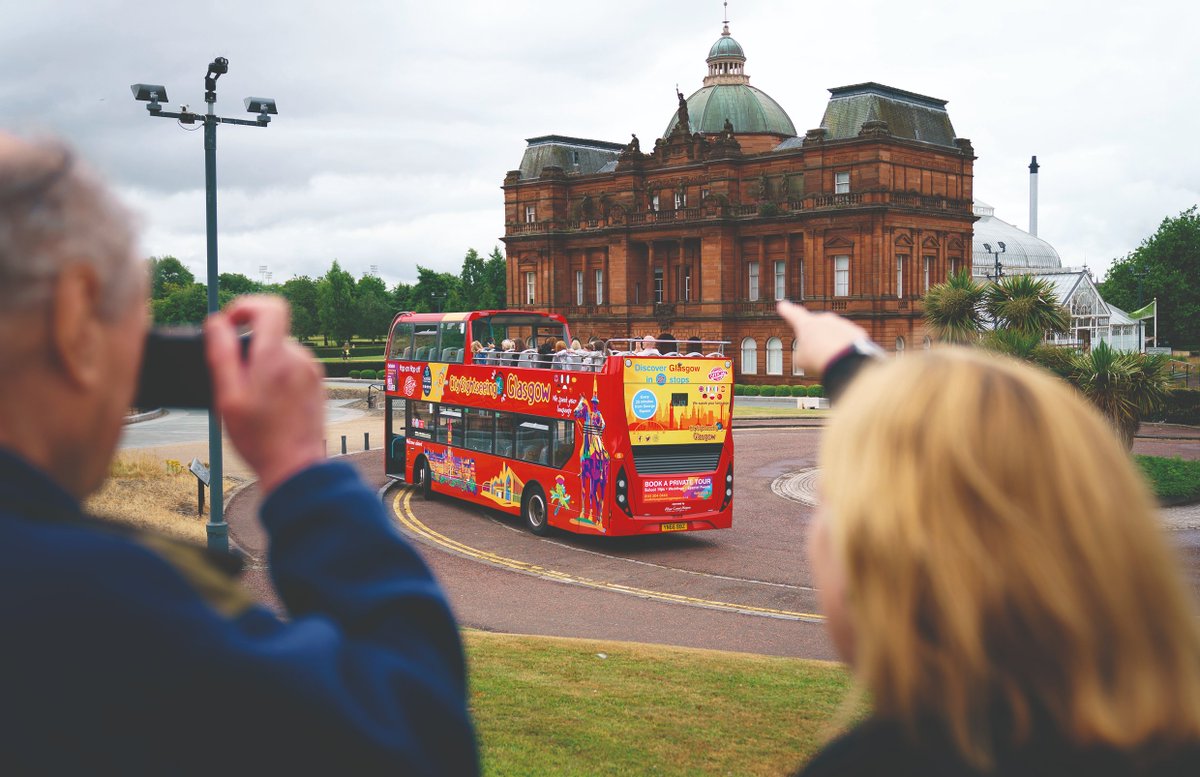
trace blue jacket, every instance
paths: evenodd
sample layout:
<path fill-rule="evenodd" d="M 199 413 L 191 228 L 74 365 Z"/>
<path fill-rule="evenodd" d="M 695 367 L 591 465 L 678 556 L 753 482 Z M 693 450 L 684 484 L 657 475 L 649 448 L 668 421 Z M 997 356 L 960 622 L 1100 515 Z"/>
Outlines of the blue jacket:
<path fill-rule="evenodd" d="M 381 504 L 347 464 L 325 463 L 298 474 L 268 498 L 261 513 L 271 539 L 270 564 L 276 586 L 292 618 L 286 623 L 255 602 L 236 582 L 236 562 L 199 548 L 86 518 L 73 498 L 22 459 L 0 449 L 0 710 L 0 762 L 7 773 L 304 773 L 474 775 L 478 770 L 473 733 L 467 710 L 463 658 L 458 633 L 444 596 L 421 559 L 391 526 Z"/>

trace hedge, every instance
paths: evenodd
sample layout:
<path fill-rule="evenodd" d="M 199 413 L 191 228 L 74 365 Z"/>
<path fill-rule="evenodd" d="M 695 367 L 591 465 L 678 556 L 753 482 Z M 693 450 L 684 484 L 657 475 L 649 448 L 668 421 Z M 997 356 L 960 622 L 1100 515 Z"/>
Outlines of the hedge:
<path fill-rule="evenodd" d="M 746 387 L 745 384 L 734 384 L 734 388 L 733 392 L 734 396 L 744 396 Z"/>
<path fill-rule="evenodd" d="M 373 374 L 386 373 L 386 362 L 381 361 L 377 362 L 325 362 L 321 365 L 325 368 L 326 377 L 333 378 L 353 377 L 350 373 L 355 372 L 361 373 L 369 371 Z"/>
<path fill-rule="evenodd" d="M 806 394 L 809 397 L 815 397 L 819 398 L 824 396 L 823 386 L 819 384 L 815 384 L 807 387 Z"/>
<path fill-rule="evenodd" d="M 760 396 L 761 394 L 762 387 L 755 385 L 747 385 L 745 388 L 745 396 Z"/>
<path fill-rule="evenodd" d="M 1200 425 L 1200 389 L 1175 388 L 1170 391 L 1163 411 L 1157 414 L 1150 420 L 1189 425 Z"/>
<path fill-rule="evenodd" d="M 366 369 L 367 370 L 362 370 L 360 376 L 362 379 L 373 380 L 377 378 L 378 374 L 376 370 Z"/>
<path fill-rule="evenodd" d="M 361 377 L 361 370 L 355 369 L 351 369 L 348 374 L 349 378 L 353 379 L 357 379 Z"/>
<path fill-rule="evenodd" d="M 354 345 L 351 349 L 351 356 L 357 357 L 368 356 L 383 356 L 386 349 L 386 345 Z M 341 346 L 317 346 L 309 345 L 308 347 L 312 350 L 317 358 L 340 358 L 343 354 L 343 350 Z"/>
<path fill-rule="evenodd" d="M 795 397 L 802 397 L 807 396 L 807 387 L 802 385 L 795 385 L 790 387 L 790 396 Z"/>
<path fill-rule="evenodd" d="M 761 396 L 768 397 L 773 397 L 777 395 L 777 387 L 772 385 L 761 386 Z"/>

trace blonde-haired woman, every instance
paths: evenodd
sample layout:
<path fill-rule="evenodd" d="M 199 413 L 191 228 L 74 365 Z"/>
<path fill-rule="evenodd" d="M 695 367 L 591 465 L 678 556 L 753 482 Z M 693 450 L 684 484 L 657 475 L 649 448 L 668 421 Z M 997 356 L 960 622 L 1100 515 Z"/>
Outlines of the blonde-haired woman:
<path fill-rule="evenodd" d="M 1154 503 L 1123 447 L 1099 415 L 1065 383 L 1028 365 L 965 349 L 943 349 L 862 369 L 841 397 L 822 444 L 821 504 L 809 538 L 810 558 L 831 637 L 873 703 L 871 717 L 826 747 L 801 774 L 1071 775 L 1200 774 L 1200 632 L 1192 599 L 1156 523 Z M 871 358 L 862 330 L 842 319 L 783 303 L 779 312 L 795 326 L 806 368 L 826 367 L 841 382 Z"/>

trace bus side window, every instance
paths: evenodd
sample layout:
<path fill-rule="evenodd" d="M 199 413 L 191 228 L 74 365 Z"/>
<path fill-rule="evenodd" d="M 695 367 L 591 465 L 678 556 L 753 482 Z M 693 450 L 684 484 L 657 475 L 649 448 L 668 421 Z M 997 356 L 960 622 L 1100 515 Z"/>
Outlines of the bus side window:
<path fill-rule="evenodd" d="M 391 335 L 391 343 L 387 359 L 393 360 L 410 358 L 412 341 L 413 325 L 408 322 L 397 322 L 393 327 Z"/>
<path fill-rule="evenodd" d="M 549 459 L 550 437 L 550 427 L 548 422 L 541 419 L 523 417 L 517 427 L 517 456 L 523 460 L 540 464 L 547 464 Z"/>
<path fill-rule="evenodd" d="M 463 408 L 455 406 L 441 405 L 440 407 L 436 437 L 436 441 L 458 447 L 463 447 L 464 442 L 463 413 Z"/>
<path fill-rule="evenodd" d="M 559 420 L 554 423 L 554 433 L 553 466 L 561 469 L 570 458 L 574 451 L 575 441 L 575 425 L 574 421 Z"/>
<path fill-rule="evenodd" d="M 434 429 L 436 425 L 435 404 L 427 402 L 412 402 L 409 420 L 408 436 L 418 439 L 427 440 L 432 440 Z"/>
<path fill-rule="evenodd" d="M 465 445 L 468 449 L 489 454 L 493 452 L 493 421 L 495 414 L 491 410 L 472 408 L 465 408 L 466 436 Z"/>
<path fill-rule="evenodd" d="M 514 431 L 513 427 L 514 417 L 511 413 L 498 412 L 496 418 L 495 455 L 512 458 L 513 454 L 513 443 Z"/>
<path fill-rule="evenodd" d="M 465 322 L 442 322 L 441 327 L 440 355 L 436 360 L 449 363 L 462 363 L 462 355 L 465 345 Z"/>

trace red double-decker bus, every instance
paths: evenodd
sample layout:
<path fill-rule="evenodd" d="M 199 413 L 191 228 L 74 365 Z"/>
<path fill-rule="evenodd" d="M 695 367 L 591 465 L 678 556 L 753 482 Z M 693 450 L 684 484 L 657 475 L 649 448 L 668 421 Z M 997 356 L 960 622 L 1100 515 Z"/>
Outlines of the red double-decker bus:
<path fill-rule="evenodd" d="M 666 355 L 637 355 L 633 352 L 553 349 L 572 340 L 565 318 L 552 314 L 502 310 L 435 314 L 400 313 L 392 323 L 387 352 L 385 433 L 387 474 L 419 486 L 427 497 L 436 492 L 521 516 L 532 532 L 544 535 L 552 526 L 580 534 L 627 535 L 729 528 L 732 522 L 733 467 L 731 363 L 717 344 L 698 341 L 658 343 Z"/>

